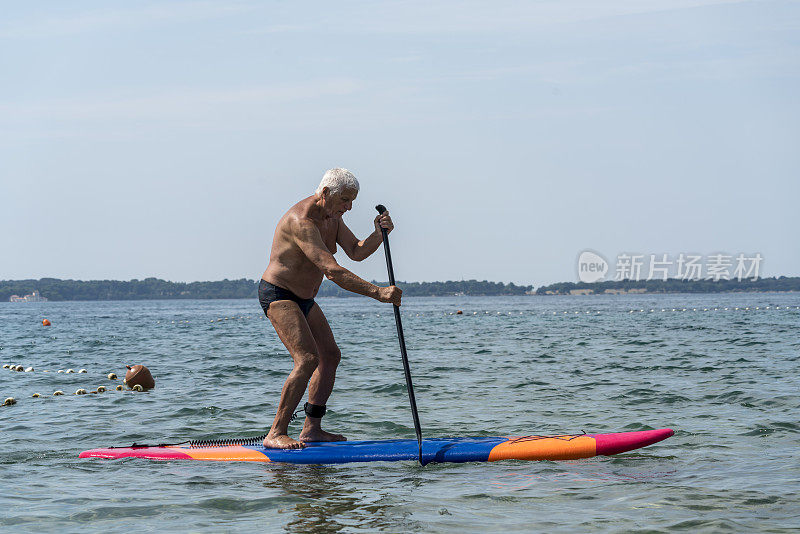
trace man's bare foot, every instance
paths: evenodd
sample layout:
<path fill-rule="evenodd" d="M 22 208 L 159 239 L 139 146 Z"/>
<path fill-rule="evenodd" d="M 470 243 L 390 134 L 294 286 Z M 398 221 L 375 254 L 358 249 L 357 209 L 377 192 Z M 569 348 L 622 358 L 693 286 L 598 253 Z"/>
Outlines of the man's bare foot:
<path fill-rule="evenodd" d="M 277 435 L 272 436 L 268 435 L 263 441 L 263 445 L 265 448 L 286 449 L 300 449 L 305 447 L 304 443 L 290 438 L 287 434 Z"/>
<path fill-rule="evenodd" d="M 312 430 L 304 430 L 301 433 L 298 439 L 301 442 L 322 442 L 345 441 L 347 440 L 343 435 L 331 433 L 320 429 Z"/>

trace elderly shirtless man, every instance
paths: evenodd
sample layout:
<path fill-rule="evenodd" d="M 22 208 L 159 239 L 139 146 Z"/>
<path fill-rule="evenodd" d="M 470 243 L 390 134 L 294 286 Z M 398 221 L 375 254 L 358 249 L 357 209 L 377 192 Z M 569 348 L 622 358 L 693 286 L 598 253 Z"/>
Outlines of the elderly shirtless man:
<path fill-rule="evenodd" d="M 323 275 L 344 289 L 400 306 L 402 291 L 395 286 L 379 287 L 364 280 L 338 264 L 333 256 L 339 244 L 351 260 L 362 261 L 376 251 L 382 242 L 381 227 L 391 232 L 393 224 L 387 211 L 374 219 L 375 229 L 366 239 L 359 241 L 341 219 L 343 214 L 350 210 L 359 190 L 359 184 L 354 175 L 345 169 L 337 168 L 327 171 L 315 193 L 292 206 L 279 221 L 274 235 L 269 262 L 259 286 L 259 301 L 281 340 L 293 358 L 294 366 L 283 387 L 275 419 L 263 445 L 270 448 L 294 449 L 304 447 L 304 442 L 346 440 L 344 436 L 322 431 L 321 420 L 334 384 L 335 374 L 341 355 L 325 316 L 314 300 L 322 281 Z M 307 387 L 309 393 L 304 408 L 307 419 L 297 441 L 288 436 L 288 424 Z"/>

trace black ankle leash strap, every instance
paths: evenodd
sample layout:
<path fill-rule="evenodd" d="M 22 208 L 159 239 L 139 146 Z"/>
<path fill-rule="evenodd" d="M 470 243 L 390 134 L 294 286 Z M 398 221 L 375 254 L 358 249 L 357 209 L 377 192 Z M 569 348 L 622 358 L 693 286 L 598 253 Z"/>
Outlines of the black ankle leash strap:
<path fill-rule="evenodd" d="M 291 421 L 295 420 L 300 412 L 303 411 L 307 416 L 316 418 L 320 418 L 325 415 L 327 410 L 325 405 L 317 405 L 306 402 L 304 405 L 303 410 L 299 410 L 295 412 L 292 416 L 290 420 Z"/>

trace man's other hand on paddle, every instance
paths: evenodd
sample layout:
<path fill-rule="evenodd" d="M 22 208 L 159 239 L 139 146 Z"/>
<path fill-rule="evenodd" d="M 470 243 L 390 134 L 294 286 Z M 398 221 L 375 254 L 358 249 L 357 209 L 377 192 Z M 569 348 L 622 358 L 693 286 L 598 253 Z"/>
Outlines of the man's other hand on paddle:
<path fill-rule="evenodd" d="M 379 234 L 381 234 L 381 228 L 385 228 L 388 234 L 393 230 L 394 226 L 388 210 L 376 216 L 374 220 L 375 230 Z"/>
<path fill-rule="evenodd" d="M 402 290 L 396 286 L 391 286 L 387 287 L 379 287 L 379 296 L 378 301 L 386 303 L 391 303 L 397 306 L 401 305 Z"/>

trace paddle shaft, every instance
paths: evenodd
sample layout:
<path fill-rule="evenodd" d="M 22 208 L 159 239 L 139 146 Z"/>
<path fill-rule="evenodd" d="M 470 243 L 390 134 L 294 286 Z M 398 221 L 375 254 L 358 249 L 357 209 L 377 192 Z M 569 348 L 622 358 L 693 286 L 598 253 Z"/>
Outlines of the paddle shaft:
<path fill-rule="evenodd" d="M 399 307 L 393 304 L 393 307 L 397 330 L 405 377 L 415 430 L 419 447 L 419 463 L 424 466 L 422 451 L 422 436 L 415 397 L 407 354 Z M 394 286 L 395 282 L 387 231 L 385 228 L 381 227 L 381 229 L 390 285 Z M 376 210 L 381 214 L 388 210 L 382 205 L 377 205 Z"/>

